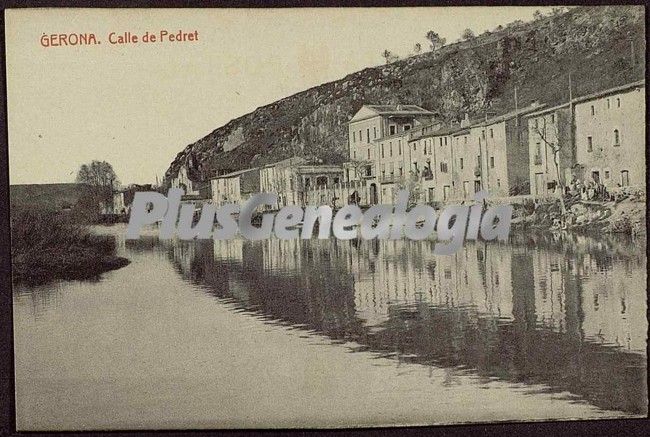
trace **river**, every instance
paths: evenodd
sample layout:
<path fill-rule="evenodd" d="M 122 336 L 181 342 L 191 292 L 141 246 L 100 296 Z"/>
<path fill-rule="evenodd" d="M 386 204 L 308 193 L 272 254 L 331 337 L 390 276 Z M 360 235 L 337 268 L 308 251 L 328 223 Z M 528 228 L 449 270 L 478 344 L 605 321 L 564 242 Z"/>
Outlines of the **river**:
<path fill-rule="evenodd" d="M 132 260 L 129 265 L 92 281 L 61 281 L 35 287 L 19 285 L 14 288 L 14 320 L 17 429 L 22 430 L 129 429 L 133 428 L 318 427 L 448 423 L 641 416 L 647 414 L 646 357 L 646 259 L 644 242 L 608 237 L 515 235 L 509 244 L 468 243 L 454 256 L 433 256 L 433 242 L 391 241 L 282 240 L 199 242 L 159 241 L 153 232 L 135 241 L 124 241 L 125 226 L 97 228 L 117 237 L 119 254 Z"/>

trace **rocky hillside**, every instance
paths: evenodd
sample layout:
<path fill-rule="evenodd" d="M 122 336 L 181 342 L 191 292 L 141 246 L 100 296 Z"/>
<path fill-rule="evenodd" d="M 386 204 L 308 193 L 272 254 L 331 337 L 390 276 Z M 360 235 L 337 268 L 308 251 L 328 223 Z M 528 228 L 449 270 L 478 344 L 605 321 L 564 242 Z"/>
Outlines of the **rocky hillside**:
<path fill-rule="evenodd" d="M 437 110 L 449 121 L 459 120 L 466 111 L 472 116 L 480 116 L 486 112 L 499 113 L 513 108 L 515 86 L 520 107 L 534 100 L 550 104 L 566 100 L 569 92 L 568 77 L 571 72 L 574 97 L 644 78 L 645 40 L 644 11 L 641 6 L 608 6 L 604 7 L 577 7 L 563 14 L 541 18 L 529 23 L 516 22 L 501 29 L 486 33 L 466 41 L 447 45 L 441 49 L 351 74 L 340 80 L 315 87 L 259 108 L 222 126 L 186 148 L 175 157 L 164 177 L 167 184 L 182 164 L 189 163 L 191 172 L 201 179 L 213 176 L 217 169 L 238 169 L 273 162 L 295 154 L 329 163 L 346 161 L 347 147 L 346 123 L 364 103 L 383 104 L 416 104 L 431 110 Z"/>

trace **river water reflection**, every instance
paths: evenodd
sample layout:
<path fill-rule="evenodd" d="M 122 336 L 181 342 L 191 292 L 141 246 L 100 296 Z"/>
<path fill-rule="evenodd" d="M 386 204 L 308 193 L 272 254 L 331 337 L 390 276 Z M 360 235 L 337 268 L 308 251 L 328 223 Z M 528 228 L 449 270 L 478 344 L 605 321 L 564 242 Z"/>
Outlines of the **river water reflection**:
<path fill-rule="evenodd" d="M 65 282 L 34 288 L 18 287 L 14 292 L 18 421 L 26 430 L 53 426 L 62 429 L 121 427 L 250 426 L 322 426 L 601 417 L 647 414 L 646 359 L 646 248 L 637 242 L 610 237 L 597 240 L 569 235 L 554 237 L 515 236 L 510 244 L 469 243 L 453 256 L 433 256 L 433 242 L 300 240 L 170 242 L 151 236 L 124 243 L 121 227 L 111 229 L 120 239 L 120 249 L 133 263 L 94 282 Z M 62 401 L 74 410 L 68 414 L 56 413 Z"/>

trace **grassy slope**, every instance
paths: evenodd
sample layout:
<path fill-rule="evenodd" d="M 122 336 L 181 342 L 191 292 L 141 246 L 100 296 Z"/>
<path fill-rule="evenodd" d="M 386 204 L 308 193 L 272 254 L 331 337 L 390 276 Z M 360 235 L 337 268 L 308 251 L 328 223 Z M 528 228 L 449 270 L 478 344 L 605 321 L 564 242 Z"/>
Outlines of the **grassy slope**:
<path fill-rule="evenodd" d="M 102 199 L 106 200 L 106 192 L 84 184 L 66 183 L 56 184 L 34 184 L 10 185 L 10 207 L 12 212 L 28 209 L 37 209 L 41 211 L 60 212 L 65 209 L 69 220 L 80 223 L 93 223 L 99 218 L 99 204 Z"/>

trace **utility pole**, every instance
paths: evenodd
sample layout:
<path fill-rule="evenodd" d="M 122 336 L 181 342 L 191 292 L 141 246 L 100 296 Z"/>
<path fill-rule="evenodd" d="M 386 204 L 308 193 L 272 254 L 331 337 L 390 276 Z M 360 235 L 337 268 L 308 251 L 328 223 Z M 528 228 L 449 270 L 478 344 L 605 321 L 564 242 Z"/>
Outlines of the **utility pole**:
<path fill-rule="evenodd" d="M 514 96 L 515 110 L 517 113 L 518 109 L 518 103 L 517 92 L 517 88 L 515 85 L 514 90 Z"/>
<path fill-rule="evenodd" d="M 519 147 L 520 143 L 520 134 L 521 136 L 519 122 L 518 105 L 517 88 L 515 85 L 514 90 L 514 97 L 515 109 L 516 131 L 516 142 L 517 142 L 516 146 Z"/>
<path fill-rule="evenodd" d="M 568 76 L 569 94 L 570 127 L 569 132 L 569 144 L 571 148 L 572 155 L 572 159 L 573 163 L 576 163 L 577 155 L 575 140 L 575 126 L 574 119 L 575 121 L 574 107 L 572 85 L 572 76 L 570 71 Z"/>

